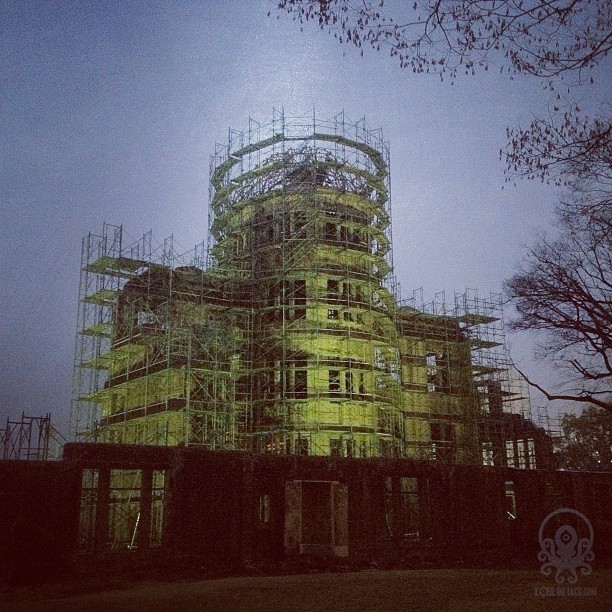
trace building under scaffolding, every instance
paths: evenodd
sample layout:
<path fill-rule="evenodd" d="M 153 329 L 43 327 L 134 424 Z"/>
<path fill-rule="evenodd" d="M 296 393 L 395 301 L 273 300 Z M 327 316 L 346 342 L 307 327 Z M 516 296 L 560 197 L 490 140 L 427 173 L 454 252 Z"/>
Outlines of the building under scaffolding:
<path fill-rule="evenodd" d="M 364 120 L 352 124 L 341 113 L 331 121 L 288 117 L 275 111 L 269 125 L 250 121 L 248 131 L 230 131 L 227 145 L 218 145 L 210 166 L 209 244 L 182 254 L 171 238 L 158 244 L 149 233 L 139 240 L 129 240 L 120 227 L 105 224 L 100 235 L 89 234 L 83 241 L 72 428 L 78 439 L 107 442 L 167 445 L 199 445 L 212 449 L 354 457 L 398 456 L 466 463 L 487 463 L 491 450 L 487 432 L 496 415 L 510 412 L 529 417 L 528 398 L 515 383 L 505 346 L 500 295 L 480 299 L 474 290 L 455 296 L 450 306 L 441 294 L 428 305 L 417 292 L 411 300 L 402 300 L 393 275 L 388 146 L 379 130 L 369 129 Z M 496 464 L 507 464 L 501 455 Z"/>

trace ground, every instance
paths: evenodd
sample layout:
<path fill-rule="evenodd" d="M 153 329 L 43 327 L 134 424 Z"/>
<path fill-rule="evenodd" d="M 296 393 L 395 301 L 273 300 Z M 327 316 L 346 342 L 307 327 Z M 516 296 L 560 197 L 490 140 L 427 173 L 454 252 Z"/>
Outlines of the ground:
<path fill-rule="evenodd" d="M 237 577 L 193 582 L 165 582 L 115 583 L 111 590 L 69 596 L 51 587 L 6 592 L 0 595 L 0 610 L 15 612 L 34 610 L 38 612 L 55 611 L 61 612 L 80 611 L 93 612 L 110 610 L 159 612 L 176 611 L 271 612 L 288 610 L 292 612 L 332 610 L 336 612 L 361 610 L 365 612 L 402 610 L 419 612 L 452 610 L 461 611 L 509 611 L 552 610 L 556 612 L 612 610 L 612 570 L 594 570 L 592 576 L 580 577 L 575 586 L 580 592 L 558 593 L 553 578 L 544 576 L 536 570 L 465 570 L 370 571 L 272 576 Z"/>

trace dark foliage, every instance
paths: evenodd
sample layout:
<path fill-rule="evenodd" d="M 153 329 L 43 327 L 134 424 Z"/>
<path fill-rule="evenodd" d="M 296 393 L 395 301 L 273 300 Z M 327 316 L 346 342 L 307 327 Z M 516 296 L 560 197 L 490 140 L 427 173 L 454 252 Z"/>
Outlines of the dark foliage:
<path fill-rule="evenodd" d="M 580 416 L 572 415 L 565 415 L 562 419 L 562 428 L 564 436 L 564 441 L 559 456 L 561 467 L 568 469 L 599 471 L 612 471 L 612 415 L 606 411 L 593 407 L 587 407 Z"/>

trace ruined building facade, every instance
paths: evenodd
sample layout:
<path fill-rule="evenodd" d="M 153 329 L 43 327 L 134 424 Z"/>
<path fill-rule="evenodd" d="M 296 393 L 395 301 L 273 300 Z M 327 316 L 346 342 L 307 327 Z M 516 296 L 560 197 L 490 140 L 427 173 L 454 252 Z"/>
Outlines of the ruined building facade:
<path fill-rule="evenodd" d="M 417 297 L 403 302 L 393 275 L 388 145 L 378 130 L 370 130 L 364 121 L 350 124 L 342 114 L 329 121 L 289 118 L 275 111 L 271 123 L 264 125 L 251 121 L 246 131 L 230 131 L 227 144 L 218 146 L 211 163 L 209 246 L 180 254 L 170 238 L 158 244 L 149 233 L 136 242 L 127 239 L 121 227 L 105 225 L 100 235 L 88 234 L 83 243 L 81 288 L 76 357 L 73 432 L 81 439 L 102 442 L 172 445 L 196 445 L 211 449 L 353 457 L 403 457 L 475 464 L 487 458 L 487 424 L 498 411 L 524 414 L 526 403 L 510 382 L 510 365 L 505 353 L 499 295 L 480 300 L 473 290 L 456 296 L 449 305 L 439 296 L 427 306 Z M 525 439 L 525 454 L 533 451 Z"/>

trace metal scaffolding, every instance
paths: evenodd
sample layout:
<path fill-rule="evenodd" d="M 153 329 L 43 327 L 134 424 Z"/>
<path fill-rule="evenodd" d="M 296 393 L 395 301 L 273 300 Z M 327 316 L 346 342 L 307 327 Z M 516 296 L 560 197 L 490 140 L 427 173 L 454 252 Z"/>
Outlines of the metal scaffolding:
<path fill-rule="evenodd" d="M 105 224 L 101 235 L 88 235 L 83 242 L 72 429 L 76 437 L 113 442 L 198 445 L 265 452 L 349 456 L 404 456 L 473 463 L 480 463 L 482 422 L 497 409 L 528 416 L 528 399 L 516 387 L 504 342 L 500 296 L 479 299 L 475 291 L 465 291 L 448 307 L 442 293 L 428 305 L 417 292 L 412 299 L 402 303 L 393 273 L 388 143 L 363 120 L 351 123 L 342 113 L 325 122 L 316 116 L 295 118 L 275 110 L 268 125 L 250 120 L 247 131 L 230 130 L 226 145 L 218 145 L 210 163 L 209 244 L 182 255 L 170 239 L 157 244 L 149 232 L 138 241 L 127 240 L 122 228 Z"/>
<path fill-rule="evenodd" d="M 201 244 L 185 254 L 178 251 L 171 237 L 157 244 L 149 232 L 137 241 L 127 240 L 122 227 L 105 224 L 101 235 L 89 234 L 83 241 L 80 291 L 79 328 L 77 335 L 72 432 L 77 438 L 97 441 L 169 445 L 184 444 L 204 444 L 214 448 L 235 448 L 239 428 L 234 383 L 236 376 L 234 358 L 240 338 L 235 318 L 239 316 L 240 306 L 228 301 L 229 290 L 204 273 L 205 250 Z"/>
<path fill-rule="evenodd" d="M 18 421 L 7 417 L 5 428 L 0 429 L 0 459 L 7 460 L 31 460 L 42 461 L 58 458 L 60 449 L 66 441 L 52 425 L 50 412 L 41 417 L 27 416 L 23 413 Z"/>
<path fill-rule="evenodd" d="M 274 111 L 271 123 L 263 125 L 250 120 L 248 131 L 230 131 L 227 145 L 218 146 L 211 164 L 210 270 L 218 270 L 222 275 L 246 280 L 251 287 L 252 335 L 249 378 L 251 423 L 249 448 L 259 451 L 374 456 L 400 446 L 399 369 L 397 349 L 396 298 L 393 292 L 388 165 L 388 146 L 379 130 L 370 130 L 364 120 L 351 124 L 342 113 L 327 122 L 316 117 L 296 118 Z"/>

